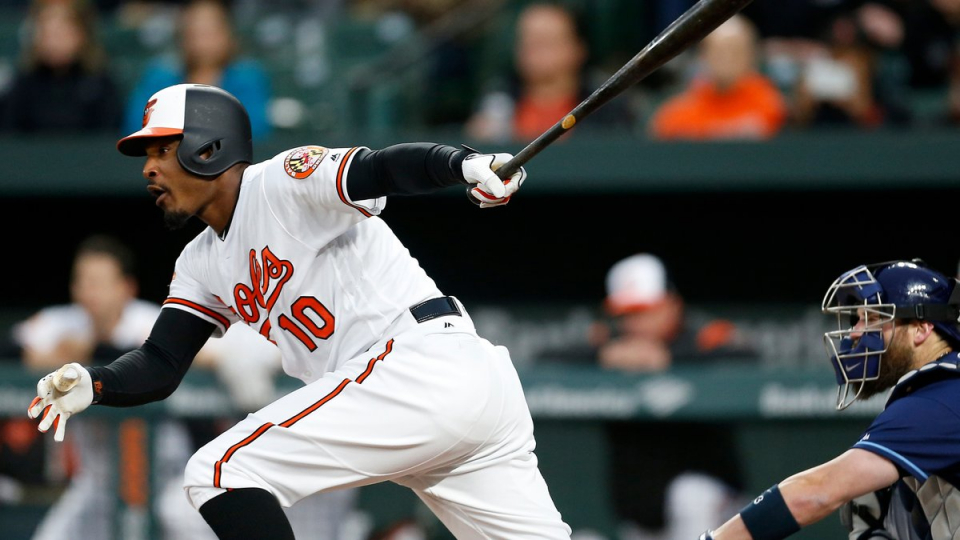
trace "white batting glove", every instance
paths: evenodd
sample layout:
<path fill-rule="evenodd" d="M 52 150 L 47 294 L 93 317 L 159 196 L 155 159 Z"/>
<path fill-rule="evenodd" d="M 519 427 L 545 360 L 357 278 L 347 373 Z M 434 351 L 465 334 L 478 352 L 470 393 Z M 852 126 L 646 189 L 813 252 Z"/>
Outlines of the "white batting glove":
<path fill-rule="evenodd" d="M 38 428 L 42 432 L 46 433 L 52 424 L 55 430 L 54 439 L 59 442 L 63 442 L 66 423 L 70 416 L 86 409 L 94 399 L 92 380 L 86 369 L 78 363 L 70 363 L 40 379 L 37 385 L 37 396 L 31 403 L 27 411 L 29 418 L 34 419 L 42 415 Z"/>
<path fill-rule="evenodd" d="M 506 153 L 497 153 L 495 154 L 471 154 L 464 159 L 462 167 L 465 179 L 471 184 L 477 184 L 470 191 L 471 196 L 480 202 L 480 208 L 486 208 L 500 206 L 508 203 L 513 194 L 518 191 L 526 177 L 526 171 L 522 168 L 508 179 L 501 181 L 494 171 L 509 161 L 514 156 Z"/>

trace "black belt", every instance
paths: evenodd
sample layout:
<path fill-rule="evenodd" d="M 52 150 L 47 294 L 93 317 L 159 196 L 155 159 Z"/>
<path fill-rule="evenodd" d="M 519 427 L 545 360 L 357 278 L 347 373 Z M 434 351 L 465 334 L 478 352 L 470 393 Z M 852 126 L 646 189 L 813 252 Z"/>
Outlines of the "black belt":
<path fill-rule="evenodd" d="M 462 316 L 461 312 L 455 300 L 450 297 L 445 296 L 427 300 L 411 307 L 410 311 L 418 323 L 422 323 L 440 317 L 450 315 Z"/>

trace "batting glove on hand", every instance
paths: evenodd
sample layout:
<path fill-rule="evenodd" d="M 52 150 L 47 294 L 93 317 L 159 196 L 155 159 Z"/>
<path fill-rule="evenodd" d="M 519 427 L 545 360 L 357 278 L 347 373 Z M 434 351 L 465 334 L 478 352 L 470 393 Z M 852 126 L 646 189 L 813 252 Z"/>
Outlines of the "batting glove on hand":
<path fill-rule="evenodd" d="M 509 161 L 514 156 L 506 153 L 497 153 L 495 154 L 471 154 L 465 158 L 462 165 L 464 177 L 468 183 L 477 185 L 469 190 L 470 195 L 481 208 L 500 206 L 508 203 L 513 194 L 518 191 L 526 177 L 526 171 L 522 168 L 508 179 L 502 180 L 493 172 Z"/>
<path fill-rule="evenodd" d="M 37 385 L 37 396 L 31 403 L 27 411 L 29 418 L 34 419 L 42 415 L 38 428 L 40 432 L 46 432 L 53 425 L 55 430 L 54 439 L 59 442 L 63 442 L 66 423 L 70 416 L 86 409 L 94 399 L 92 380 L 87 370 L 78 363 L 70 363 L 40 379 Z"/>

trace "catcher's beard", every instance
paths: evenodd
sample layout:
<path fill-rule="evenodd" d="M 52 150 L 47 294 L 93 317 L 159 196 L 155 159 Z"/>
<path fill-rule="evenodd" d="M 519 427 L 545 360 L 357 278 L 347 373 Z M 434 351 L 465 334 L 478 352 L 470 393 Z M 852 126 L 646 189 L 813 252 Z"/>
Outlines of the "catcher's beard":
<path fill-rule="evenodd" d="M 864 383 L 859 399 L 866 400 L 892 387 L 907 373 L 912 369 L 914 351 L 905 343 L 905 331 L 901 337 L 898 331 L 893 337 L 887 351 L 883 353 L 878 378 Z"/>
<path fill-rule="evenodd" d="M 172 231 L 183 228 L 188 222 L 192 215 L 188 213 L 180 211 L 164 211 L 164 221 L 166 228 Z"/>

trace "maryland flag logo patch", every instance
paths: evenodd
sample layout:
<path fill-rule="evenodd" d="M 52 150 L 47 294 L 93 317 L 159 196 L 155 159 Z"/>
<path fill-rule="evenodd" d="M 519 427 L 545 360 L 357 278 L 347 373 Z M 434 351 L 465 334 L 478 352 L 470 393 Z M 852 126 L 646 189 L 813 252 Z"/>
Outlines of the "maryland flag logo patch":
<path fill-rule="evenodd" d="M 309 176 L 318 166 L 328 152 L 326 148 L 318 146 L 305 146 L 293 150 L 285 157 L 284 166 L 286 173 L 291 177 L 297 179 L 303 179 Z"/>

